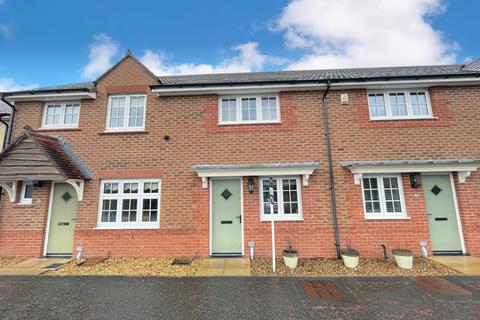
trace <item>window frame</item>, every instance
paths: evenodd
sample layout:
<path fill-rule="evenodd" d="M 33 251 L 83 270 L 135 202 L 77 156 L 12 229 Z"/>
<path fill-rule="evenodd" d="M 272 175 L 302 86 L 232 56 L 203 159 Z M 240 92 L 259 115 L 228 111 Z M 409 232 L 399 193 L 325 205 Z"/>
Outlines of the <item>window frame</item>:
<path fill-rule="evenodd" d="M 406 208 L 404 192 L 403 187 L 403 179 L 401 174 L 363 174 L 361 181 L 361 187 L 363 206 L 364 215 L 366 220 L 375 220 L 398 219 L 410 219 L 407 214 L 407 208 Z M 385 190 L 383 180 L 383 178 L 397 178 L 399 188 L 400 201 L 402 208 L 402 212 L 396 213 L 388 213 L 386 209 Z M 365 196 L 363 178 L 376 178 L 378 187 L 379 197 L 381 212 L 377 213 L 372 212 L 372 213 L 367 212 L 366 207 L 366 203 Z"/>
<path fill-rule="evenodd" d="M 95 229 L 160 229 L 161 207 L 161 185 L 162 179 L 158 178 L 140 179 L 133 179 L 108 179 L 100 181 L 99 199 L 97 219 L 97 225 Z M 141 222 L 143 211 L 143 199 L 158 199 L 157 217 L 157 221 L 153 222 Z M 137 218 L 135 222 L 121 222 L 123 207 L 123 201 L 128 199 L 138 199 L 137 204 Z M 110 200 L 115 198 L 117 201 L 116 218 L 116 222 L 102 222 L 102 208 L 103 200 Z M 125 183 L 139 183 L 139 192 L 135 194 L 123 194 L 123 187 Z M 103 192 L 105 183 L 118 183 L 119 187 L 118 186 L 119 194 L 104 194 Z M 144 194 L 143 187 L 145 183 L 153 183 L 158 183 L 158 194 Z"/>
<path fill-rule="evenodd" d="M 246 94 L 244 95 L 227 95 L 219 96 L 218 103 L 218 125 L 231 125 L 254 124 L 270 124 L 281 123 L 280 104 L 279 94 Z M 262 120 L 261 98 L 271 98 L 276 97 L 276 104 L 277 120 Z M 242 112 L 241 103 L 242 99 L 246 99 L 248 98 L 256 98 L 256 120 L 242 120 Z M 222 99 L 236 99 L 236 121 L 224 121 L 222 118 Z"/>
<path fill-rule="evenodd" d="M 301 191 L 302 185 L 300 176 L 271 176 L 277 183 L 278 214 L 276 215 L 272 213 L 275 221 L 303 221 L 302 190 Z M 283 186 L 281 182 L 284 179 L 295 179 L 297 184 L 298 213 L 299 214 L 285 214 L 283 206 Z M 270 177 L 264 176 L 266 177 L 260 177 L 259 181 L 260 209 L 260 221 L 272 221 L 271 214 L 265 214 L 264 211 L 263 186 L 263 181 L 268 181 Z"/>
<path fill-rule="evenodd" d="M 81 112 L 81 101 L 48 101 L 50 102 L 45 102 L 43 111 L 42 120 L 42 127 L 40 128 L 47 129 L 64 129 L 77 128 L 79 127 Z M 61 105 L 61 116 L 60 114 L 61 124 L 46 124 L 47 118 L 47 111 L 49 105 Z M 78 122 L 75 124 L 65 124 L 65 118 L 66 106 L 71 104 L 73 105 L 78 104 L 79 109 L 78 118 Z"/>
<path fill-rule="evenodd" d="M 27 185 L 31 185 L 33 188 L 33 182 L 29 181 L 23 181 L 22 184 L 20 195 L 19 204 L 26 205 L 31 205 L 33 202 L 33 189 L 32 192 L 32 198 L 27 198 L 25 197 L 26 193 Z"/>
<path fill-rule="evenodd" d="M 114 94 L 108 96 L 107 110 L 106 125 L 106 132 L 141 131 L 145 130 L 146 119 L 147 99 L 147 95 L 143 93 L 137 94 Z M 133 97 L 143 97 L 144 99 L 143 126 L 137 126 L 131 127 L 127 124 L 130 116 L 131 109 L 130 104 L 130 99 Z M 110 121 L 112 102 L 112 98 L 125 98 L 125 115 L 124 122 L 122 127 L 110 127 Z"/>
<path fill-rule="evenodd" d="M 433 115 L 430 97 L 428 89 L 422 88 L 417 89 L 413 88 L 413 89 L 386 90 L 367 90 L 367 100 L 368 110 L 369 116 L 371 121 L 382 120 L 404 120 L 427 119 L 436 119 Z M 391 94 L 403 94 L 405 95 L 405 99 L 407 112 L 407 116 L 393 116 L 389 96 Z M 424 93 L 426 101 L 427 107 L 428 115 L 419 115 L 417 116 L 413 115 L 412 108 L 411 93 Z M 384 99 L 386 114 L 385 116 L 372 116 L 370 110 L 370 103 L 369 98 L 370 94 L 376 94 L 374 95 L 382 94 Z"/>

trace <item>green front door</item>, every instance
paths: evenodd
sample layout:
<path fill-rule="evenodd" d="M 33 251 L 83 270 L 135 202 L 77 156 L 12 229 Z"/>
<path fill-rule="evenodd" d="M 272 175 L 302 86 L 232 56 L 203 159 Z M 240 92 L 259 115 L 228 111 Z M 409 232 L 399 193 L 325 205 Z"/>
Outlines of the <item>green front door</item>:
<path fill-rule="evenodd" d="M 212 236 L 212 254 L 223 255 L 242 255 L 242 224 L 241 201 L 241 179 L 213 179 L 211 192 L 212 210 L 211 228 Z"/>
<path fill-rule="evenodd" d="M 430 233 L 430 237 L 432 245 L 432 250 L 438 252 L 444 252 L 461 253 L 462 249 L 455 206 L 453 193 L 450 175 L 424 175 L 422 178 L 426 204 L 428 214 Z"/>
<path fill-rule="evenodd" d="M 73 243 L 77 206 L 77 194 L 73 187 L 66 183 L 55 183 L 52 196 L 50 223 L 49 229 L 47 251 L 47 256 L 71 256 L 73 249 Z"/>

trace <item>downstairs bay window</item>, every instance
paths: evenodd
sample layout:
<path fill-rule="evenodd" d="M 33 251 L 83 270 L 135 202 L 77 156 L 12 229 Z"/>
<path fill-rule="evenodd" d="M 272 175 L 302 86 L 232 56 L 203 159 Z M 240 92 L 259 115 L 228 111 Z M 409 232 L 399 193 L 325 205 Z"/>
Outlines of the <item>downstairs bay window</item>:
<path fill-rule="evenodd" d="M 301 190 L 300 192 L 301 185 L 299 177 L 274 177 L 274 201 L 273 210 L 274 220 L 303 220 L 301 200 Z M 261 220 L 271 220 L 271 205 L 269 201 L 269 189 L 270 185 L 269 178 L 261 178 L 260 181 L 261 189 L 260 187 L 261 211 Z"/>
<path fill-rule="evenodd" d="M 136 180 L 106 180 L 101 183 L 100 203 L 99 207 L 98 228 L 127 229 L 154 228 L 159 228 L 160 210 L 160 193 L 161 181 L 153 179 L 143 180 L 134 179 Z"/>
<path fill-rule="evenodd" d="M 403 219 L 407 218 L 403 191 L 401 175 L 364 175 L 362 179 L 362 188 L 364 207 L 365 219 Z"/>

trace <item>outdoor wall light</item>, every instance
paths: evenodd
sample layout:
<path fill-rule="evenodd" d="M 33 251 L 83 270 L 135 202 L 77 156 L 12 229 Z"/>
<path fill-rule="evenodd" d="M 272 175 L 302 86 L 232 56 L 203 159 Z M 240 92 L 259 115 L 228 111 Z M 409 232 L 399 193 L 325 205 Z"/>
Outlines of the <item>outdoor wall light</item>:
<path fill-rule="evenodd" d="M 43 186 L 43 182 L 41 181 L 35 180 L 33 181 L 32 182 L 32 183 L 35 189 L 36 188 L 41 188 Z"/>
<path fill-rule="evenodd" d="M 254 191 L 254 179 L 253 177 L 249 177 L 248 180 L 248 189 L 250 194 L 252 194 Z"/>
<path fill-rule="evenodd" d="M 414 188 L 419 188 L 421 186 L 419 174 L 417 173 L 411 173 L 410 175 L 410 179 L 411 187 Z"/>

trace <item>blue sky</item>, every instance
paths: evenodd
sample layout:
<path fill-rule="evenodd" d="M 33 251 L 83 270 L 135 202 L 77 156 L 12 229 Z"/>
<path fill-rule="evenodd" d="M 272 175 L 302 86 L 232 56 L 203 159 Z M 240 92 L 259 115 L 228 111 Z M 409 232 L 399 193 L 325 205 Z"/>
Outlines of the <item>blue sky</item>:
<path fill-rule="evenodd" d="M 87 0 L 78 1 L 52 0 L 0 0 L 0 91 L 92 80 L 124 54 L 128 48 L 157 74 L 259 71 L 274 70 L 452 63 L 461 63 L 480 56 L 480 40 L 478 36 L 480 9 L 480 1 L 412 0 L 395 1 L 387 0 L 297 0 L 255 1 L 251 0 L 233 1 L 137 1 Z"/>

